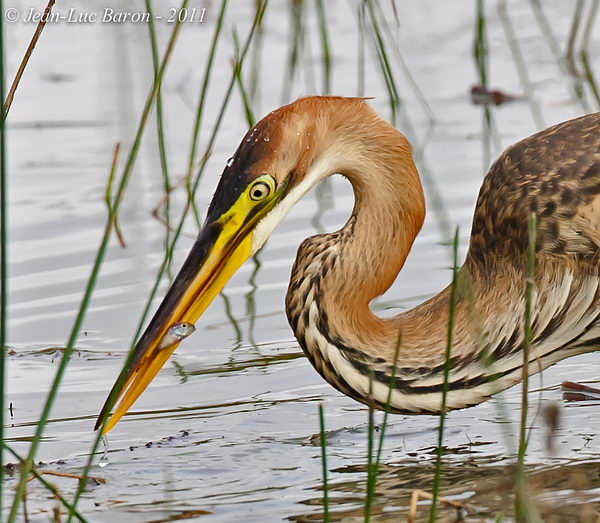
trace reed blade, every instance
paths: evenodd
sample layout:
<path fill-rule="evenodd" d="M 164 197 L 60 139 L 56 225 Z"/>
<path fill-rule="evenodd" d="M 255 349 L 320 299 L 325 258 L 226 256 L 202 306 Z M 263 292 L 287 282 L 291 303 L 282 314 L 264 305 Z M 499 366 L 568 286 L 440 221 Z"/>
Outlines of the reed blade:
<path fill-rule="evenodd" d="M 323 521 L 326 523 L 330 522 L 329 508 L 328 485 L 328 476 L 327 453 L 327 439 L 325 425 L 324 409 L 322 404 L 319 404 L 318 409 L 319 413 L 320 435 L 321 461 L 322 466 L 323 500 Z"/>
<path fill-rule="evenodd" d="M 5 373 L 8 310 L 8 237 L 7 214 L 8 209 L 7 182 L 7 170 L 6 131 L 5 118 L 0 118 L 0 352 L 0 441 L 4 441 L 5 391 Z M 0 100 L 4 100 L 5 82 L 4 72 L 5 68 L 4 23 L 4 17 L 0 15 Z M 4 477 L 4 469 L 3 450 L 0 448 L 0 514 L 2 513 L 3 501 L 1 493 Z M 0 14 L 4 13 L 3 0 L 0 0 Z"/>
<path fill-rule="evenodd" d="M 438 428 L 438 436 L 437 453 L 433 483 L 432 492 L 432 501 L 429 518 L 430 523 L 434 523 L 437 518 L 437 504 L 440 490 L 442 471 L 442 467 L 443 447 L 446 413 L 449 378 L 451 365 L 451 356 L 453 343 L 458 286 L 459 271 L 458 258 L 459 232 L 457 227 L 455 232 L 452 244 L 452 279 L 450 289 L 450 297 L 447 336 L 444 367 L 444 376 L 440 416 L 440 420 Z"/>

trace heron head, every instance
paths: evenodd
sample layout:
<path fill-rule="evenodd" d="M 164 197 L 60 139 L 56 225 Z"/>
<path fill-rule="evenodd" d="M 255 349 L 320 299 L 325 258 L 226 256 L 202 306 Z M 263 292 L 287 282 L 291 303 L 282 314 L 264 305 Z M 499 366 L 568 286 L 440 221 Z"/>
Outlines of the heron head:
<path fill-rule="evenodd" d="M 130 362 L 123 370 L 105 404 L 96 424 L 96 428 L 100 427 L 113 404 L 121 397 L 119 405 L 102 429 L 104 433 L 108 432 L 126 412 L 155 376 L 179 344 L 179 339 L 165 346 L 164 340 L 173 325 L 183 323 L 194 324 L 231 277 L 244 262 L 261 248 L 276 226 L 300 198 L 329 172 L 328 164 L 333 161 L 331 155 L 320 155 L 327 146 L 326 130 L 329 124 L 321 113 L 314 110 L 314 99 L 307 98 L 273 111 L 248 131 L 232 158 L 227 161 L 211 203 L 203 226 L 188 256 L 169 290 L 136 346 Z"/>

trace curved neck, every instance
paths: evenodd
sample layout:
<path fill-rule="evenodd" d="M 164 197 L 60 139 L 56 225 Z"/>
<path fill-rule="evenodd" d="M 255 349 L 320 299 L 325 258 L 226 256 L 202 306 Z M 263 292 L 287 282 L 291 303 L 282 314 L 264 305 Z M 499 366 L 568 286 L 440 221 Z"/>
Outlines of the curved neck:
<path fill-rule="evenodd" d="M 408 312 L 386 319 L 376 316 L 370 309 L 370 302 L 389 288 L 401 269 L 424 220 L 425 209 L 423 192 L 407 139 L 364 104 L 363 110 L 344 114 L 328 114 L 321 125 L 312 126 L 314 154 L 302 179 L 292 188 L 288 201 L 290 206 L 323 178 L 338 172 L 349 179 L 355 191 L 355 205 L 349 221 L 337 232 L 310 237 L 300 246 L 294 266 L 286 299 L 286 312 L 297 339 L 313 365 L 330 384 L 359 401 L 381 408 L 386 402 L 399 332 L 402 337 L 401 353 L 391 401 L 392 410 L 398 412 L 438 412 L 440 408 L 449 304 L 447 290 Z M 487 383 L 479 383 L 479 376 L 472 384 L 472 395 L 466 396 L 459 391 L 449 399 L 448 408 L 456 408 L 481 401 L 490 392 Z M 457 323 L 464 322 L 464 307 L 458 307 Z M 265 230 L 274 225 L 266 221 Z"/>
<path fill-rule="evenodd" d="M 343 333 L 347 343 L 355 346 L 381 348 L 381 344 L 397 337 L 397 331 L 392 322 L 379 318 L 370 309 L 371 301 L 381 295 L 392 285 L 403 266 L 424 220 L 425 210 L 424 196 L 408 143 L 398 131 L 383 133 L 378 128 L 374 136 L 368 139 L 368 158 L 364 153 L 364 148 L 357 144 L 353 149 L 355 155 L 346 155 L 334 170 L 347 177 L 353 186 L 355 197 L 355 205 L 350 219 L 341 231 L 340 247 L 335 270 L 327 273 L 323 280 L 322 307 L 330 312 L 330 328 L 339 333 Z M 377 140 L 383 135 L 386 140 Z"/>

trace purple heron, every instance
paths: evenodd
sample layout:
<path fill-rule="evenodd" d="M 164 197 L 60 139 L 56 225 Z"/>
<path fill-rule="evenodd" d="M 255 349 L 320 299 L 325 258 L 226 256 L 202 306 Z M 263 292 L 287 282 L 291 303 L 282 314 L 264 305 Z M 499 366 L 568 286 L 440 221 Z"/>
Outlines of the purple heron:
<path fill-rule="evenodd" d="M 386 406 L 398 332 L 402 332 L 400 355 L 392 384 L 390 410 L 400 414 L 437 413 L 441 408 L 449 303 L 449 287 L 411 310 L 390 318 L 380 318 L 371 311 L 370 302 L 389 288 L 401 269 L 426 216 L 423 191 L 407 139 L 378 115 L 363 99 L 335 97 L 307 97 L 273 111 L 249 130 L 223 172 L 207 213 L 206 221 L 180 271 L 135 348 L 121 385 L 115 384 L 111 396 L 121 401 L 102 430 L 107 433 L 133 404 L 179 344 L 162 342 L 174 324 L 195 322 L 241 264 L 260 249 L 291 208 L 318 182 L 338 172 L 351 182 L 356 201 L 348 222 L 336 232 L 308 237 L 299 248 L 286 298 L 286 315 L 300 345 L 317 372 L 340 392 L 379 409 Z M 477 198 L 468 253 L 459 273 L 459 282 L 469 282 L 469 290 L 458 294 L 446 408 L 459 409 L 477 404 L 522 379 L 528 219 L 532 212 L 537 215 L 537 246 L 529 372 L 533 374 L 569 356 L 595 351 L 600 344 L 600 112 L 564 122 L 533 135 L 509 147 L 489 169 Z M 112 407 L 107 399 L 96 425 L 97 429 Z"/>

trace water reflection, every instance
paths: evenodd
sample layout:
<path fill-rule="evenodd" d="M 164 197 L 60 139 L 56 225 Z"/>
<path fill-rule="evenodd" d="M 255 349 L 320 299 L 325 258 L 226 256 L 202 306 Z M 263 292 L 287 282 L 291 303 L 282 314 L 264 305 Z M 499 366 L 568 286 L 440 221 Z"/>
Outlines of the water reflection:
<path fill-rule="evenodd" d="M 223 301 L 224 307 L 224 311 L 225 315 L 229 322 L 234 332 L 235 337 L 235 341 L 232 346 L 232 350 L 238 349 L 242 343 L 242 331 L 239 324 L 238 320 L 234 316 L 232 312 L 231 302 L 225 291 L 221 291 L 220 295 Z"/>
<path fill-rule="evenodd" d="M 248 322 L 248 339 L 250 344 L 253 349 L 258 350 L 254 334 L 254 330 L 256 321 L 256 315 L 255 298 L 258 287 L 256 281 L 257 276 L 261 268 L 260 253 L 259 251 L 252 259 L 254 266 L 247 283 L 250 285 L 250 291 L 245 295 L 246 307 L 246 318 Z"/>
<path fill-rule="evenodd" d="M 445 464 L 441 492 L 443 497 L 459 503 L 462 507 L 462 515 L 469 521 L 492 520 L 500 515 L 503 519 L 511 517 L 514 500 L 510 495 L 514 474 L 513 466 L 509 464 L 499 464 L 500 456 L 478 456 L 478 446 L 493 444 L 489 442 L 480 442 L 476 445 L 469 445 L 454 449 L 455 462 Z M 600 505 L 600 477 L 597 466 L 594 462 L 574 461 L 548 466 L 528 466 L 528 487 L 543 521 L 596 521 L 596 515 Z M 431 487 L 434 468 L 432 460 L 414 458 L 382 465 L 373 510 L 374 520 L 405 519 L 409 513 L 412 492 L 416 490 L 428 491 Z M 365 494 L 366 463 L 338 468 L 332 471 L 333 478 L 329 486 L 332 521 L 361 519 Z M 441 503 L 438 514 L 441 521 L 455 521 L 460 514 L 455 508 Z M 322 513 L 311 512 L 307 514 L 299 514 L 288 517 L 292 522 L 321 521 Z M 420 501 L 417 510 L 417 521 L 428 521 L 430 501 Z M 313 507 L 322 505 L 321 487 L 317 486 L 315 496 L 304 500 L 303 504 Z M 357 479 L 345 480 L 343 476 L 357 476 Z"/>

